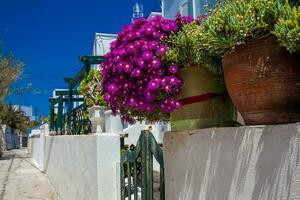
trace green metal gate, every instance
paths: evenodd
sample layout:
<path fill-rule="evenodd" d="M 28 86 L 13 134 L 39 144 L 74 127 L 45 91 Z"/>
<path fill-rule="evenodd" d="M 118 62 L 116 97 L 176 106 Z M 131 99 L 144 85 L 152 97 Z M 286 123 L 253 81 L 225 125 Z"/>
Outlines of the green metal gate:
<path fill-rule="evenodd" d="M 133 150 L 128 149 L 121 158 L 121 200 L 125 200 L 125 198 L 129 200 L 138 200 L 138 193 L 141 192 L 141 200 L 153 200 L 154 193 L 153 190 L 153 157 L 157 160 L 160 166 L 159 189 L 160 195 L 160 199 L 163 200 L 165 199 L 164 171 L 163 153 L 161 148 L 150 131 L 146 130 L 142 131 L 136 146 Z"/>

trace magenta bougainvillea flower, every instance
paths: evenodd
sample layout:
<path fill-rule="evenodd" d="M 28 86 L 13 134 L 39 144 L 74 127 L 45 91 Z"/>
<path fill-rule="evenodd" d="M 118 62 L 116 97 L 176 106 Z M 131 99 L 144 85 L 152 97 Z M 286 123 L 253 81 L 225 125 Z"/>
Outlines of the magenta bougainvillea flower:
<path fill-rule="evenodd" d="M 122 119 L 130 123 L 134 123 L 136 119 L 141 120 L 145 119 L 149 121 L 167 120 L 170 112 L 181 107 L 180 103 L 174 98 L 180 91 L 184 81 L 178 76 L 179 66 L 165 64 L 162 59 L 169 49 L 164 43 L 169 34 L 177 32 L 181 26 L 194 20 L 189 17 L 183 17 L 178 15 L 176 20 L 165 19 L 159 16 L 156 16 L 148 20 L 144 19 L 136 19 L 133 24 L 123 27 L 122 31 L 118 34 L 117 40 L 112 43 L 110 52 L 105 55 L 105 61 L 101 64 L 103 80 L 102 84 L 103 88 L 104 98 L 111 108 L 114 113 L 121 113 Z"/>

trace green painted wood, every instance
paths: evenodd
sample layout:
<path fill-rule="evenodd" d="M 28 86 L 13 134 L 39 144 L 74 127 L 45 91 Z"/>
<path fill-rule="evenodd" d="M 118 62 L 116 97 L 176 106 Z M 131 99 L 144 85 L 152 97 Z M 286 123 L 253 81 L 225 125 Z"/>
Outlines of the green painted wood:
<path fill-rule="evenodd" d="M 104 61 L 104 57 L 102 56 L 81 56 L 80 59 L 80 61 L 86 65 L 95 64 L 99 64 L 103 62 Z"/>
<path fill-rule="evenodd" d="M 131 183 L 131 176 L 132 178 L 131 174 L 132 176 L 131 169 L 131 162 L 127 162 L 127 176 L 128 174 L 127 178 L 128 177 L 127 179 L 128 183 L 127 192 L 128 196 L 128 200 L 131 200 L 132 189 L 130 188 L 132 188 Z"/>
<path fill-rule="evenodd" d="M 73 104 L 72 100 L 73 92 L 72 94 L 73 90 L 73 84 L 71 83 L 69 83 L 68 101 L 68 105 L 67 110 L 68 116 L 67 120 L 68 118 L 67 125 L 67 132 L 68 134 L 72 134 L 71 129 L 71 121 L 72 115 L 71 117 L 72 112 L 71 114 L 73 108 Z"/>
<path fill-rule="evenodd" d="M 136 200 L 138 195 L 138 182 L 137 177 L 138 179 L 137 174 L 137 166 L 136 162 L 133 162 L 133 179 L 134 189 L 133 187 L 134 193 L 134 200 Z"/>
<path fill-rule="evenodd" d="M 156 141 L 151 132 L 147 130 L 144 131 L 142 131 L 136 146 L 134 150 L 127 150 L 121 157 L 121 200 L 125 200 L 125 198 L 132 199 L 130 194 L 134 194 L 134 199 L 136 200 L 138 195 L 138 187 L 141 187 L 141 200 L 153 200 L 153 157 L 157 160 L 160 165 L 160 199 L 164 200 L 165 198 L 164 169 L 163 154 L 162 150 L 160 146 Z M 125 177 L 128 181 L 129 184 L 125 185 Z M 138 165 L 140 165 L 140 169 L 136 169 Z M 131 183 L 131 177 L 133 180 L 133 186 Z M 124 173 L 125 169 L 127 170 L 127 174 Z M 141 177 L 139 180 L 139 172 Z"/>
<path fill-rule="evenodd" d="M 56 132 L 61 133 L 63 129 L 63 97 L 61 96 L 59 96 L 58 101 L 58 108 L 57 119 L 57 123 Z"/>
<path fill-rule="evenodd" d="M 50 131 L 54 131 L 55 129 L 55 124 L 54 109 L 54 104 L 55 106 L 54 102 L 55 103 L 54 101 L 50 101 Z"/>
<path fill-rule="evenodd" d="M 121 200 L 125 200 L 125 178 L 124 167 L 122 163 L 121 167 L 120 171 L 121 169 Z"/>
<path fill-rule="evenodd" d="M 78 91 L 74 89 L 76 85 L 80 83 L 83 79 L 87 78 L 89 72 L 92 64 L 99 64 L 104 61 L 104 56 L 81 56 L 79 59 L 84 65 L 77 74 L 73 77 L 67 77 L 63 79 L 68 85 L 69 89 L 57 91 L 54 93 L 60 97 L 56 99 L 49 99 L 50 103 L 50 116 L 52 114 L 50 124 L 50 129 L 52 128 L 57 131 L 62 131 L 66 134 L 85 134 L 91 132 L 91 123 L 85 114 L 87 109 L 86 103 L 85 103 L 85 99 L 81 98 L 74 98 L 73 95 L 78 95 Z M 54 109 L 52 113 L 52 108 L 57 102 L 59 105 L 59 109 L 57 120 L 55 123 L 54 116 Z M 84 101 L 82 105 L 77 108 L 73 109 L 73 102 L 77 102 L 80 101 Z M 68 102 L 67 112 L 64 116 L 63 114 L 63 102 Z M 68 96 L 66 98 L 62 96 Z"/>
<path fill-rule="evenodd" d="M 69 90 L 67 89 L 65 90 L 63 90 L 55 91 L 55 95 L 58 96 L 62 95 L 63 96 L 67 96 L 69 94 Z M 77 90 L 73 90 L 72 94 L 73 92 L 73 95 L 79 95 L 79 94 Z"/>

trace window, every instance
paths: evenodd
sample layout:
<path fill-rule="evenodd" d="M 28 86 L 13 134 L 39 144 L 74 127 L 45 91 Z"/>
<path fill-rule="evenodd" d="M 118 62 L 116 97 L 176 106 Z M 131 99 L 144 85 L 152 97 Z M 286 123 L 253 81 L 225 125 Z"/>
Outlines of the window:
<path fill-rule="evenodd" d="M 184 3 L 180 5 L 180 14 L 184 16 L 193 16 L 193 1 L 191 0 L 187 0 L 183 2 Z"/>

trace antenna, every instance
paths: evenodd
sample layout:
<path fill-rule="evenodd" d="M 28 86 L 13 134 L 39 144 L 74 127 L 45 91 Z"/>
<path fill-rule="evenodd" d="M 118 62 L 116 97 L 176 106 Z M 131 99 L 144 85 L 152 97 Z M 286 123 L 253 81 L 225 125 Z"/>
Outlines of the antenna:
<path fill-rule="evenodd" d="M 14 94 L 18 96 L 18 109 L 21 110 L 21 98 L 23 95 L 23 99 L 24 98 L 23 94 L 28 93 L 36 95 L 43 94 L 47 92 L 45 91 L 33 88 L 32 85 L 32 83 L 28 83 L 28 84 L 24 86 L 14 87 L 16 88 L 11 88 L 9 91 L 9 95 L 10 95 Z"/>
<path fill-rule="evenodd" d="M 136 2 L 133 7 L 133 11 L 132 22 L 136 19 L 143 18 L 143 5 L 141 4 L 139 4 Z"/>

